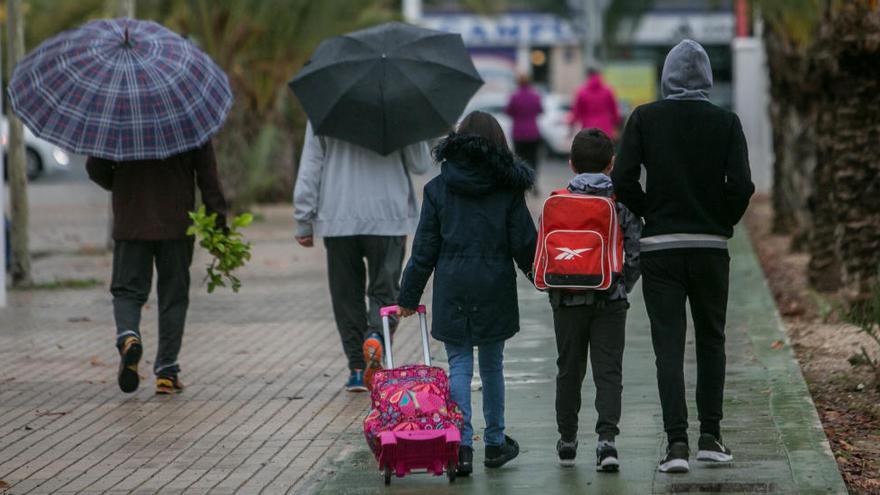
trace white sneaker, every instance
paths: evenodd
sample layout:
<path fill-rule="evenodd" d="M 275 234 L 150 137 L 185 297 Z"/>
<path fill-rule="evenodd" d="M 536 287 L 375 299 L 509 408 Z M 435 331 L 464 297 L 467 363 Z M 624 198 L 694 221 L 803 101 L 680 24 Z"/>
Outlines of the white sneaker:
<path fill-rule="evenodd" d="M 687 444 L 683 442 L 675 442 L 667 447 L 667 451 L 665 456 L 659 463 L 658 470 L 663 473 L 689 473 L 689 465 L 688 461 L 689 455 L 689 449 Z"/>
<path fill-rule="evenodd" d="M 727 447 L 722 444 L 720 439 L 710 434 L 701 434 L 698 445 L 698 451 L 696 455 L 696 459 L 703 462 L 724 463 L 728 463 L 733 461 L 733 457 L 732 453 Z"/>

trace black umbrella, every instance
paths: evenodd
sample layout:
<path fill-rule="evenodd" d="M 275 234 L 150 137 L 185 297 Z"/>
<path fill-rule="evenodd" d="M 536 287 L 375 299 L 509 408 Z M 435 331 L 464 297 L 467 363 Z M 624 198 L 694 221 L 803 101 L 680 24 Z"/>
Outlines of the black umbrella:
<path fill-rule="evenodd" d="M 425 29 L 402 23 L 389 23 L 329 39 L 321 43 L 306 66 L 288 83 L 301 102 L 317 134 L 334 137 L 363 146 L 385 155 L 410 144 L 444 134 L 454 125 L 469 100 L 483 83 L 473 64 L 460 35 Z"/>

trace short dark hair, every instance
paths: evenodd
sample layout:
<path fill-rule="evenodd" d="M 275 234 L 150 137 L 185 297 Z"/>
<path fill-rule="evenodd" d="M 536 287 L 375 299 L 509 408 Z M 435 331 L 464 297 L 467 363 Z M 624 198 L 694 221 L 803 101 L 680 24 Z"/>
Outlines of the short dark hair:
<path fill-rule="evenodd" d="M 595 173 L 602 172 L 610 163 L 614 154 L 614 147 L 612 142 L 606 133 L 599 129 L 595 128 L 587 128 L 578 132 L 574 138 L 571 147 L 571 155 L 570 157 L 573 168 L 579 173 Z"/>
<path fill-rule="evenodd" d="M 467 115 L 459 124 L 457 130 L 461 134 L 468 134 L 480 136 L 504 151 L 511 153 L 503 130 L 499 123 L 491 114 L 481 111 L 474 111 Z"/>

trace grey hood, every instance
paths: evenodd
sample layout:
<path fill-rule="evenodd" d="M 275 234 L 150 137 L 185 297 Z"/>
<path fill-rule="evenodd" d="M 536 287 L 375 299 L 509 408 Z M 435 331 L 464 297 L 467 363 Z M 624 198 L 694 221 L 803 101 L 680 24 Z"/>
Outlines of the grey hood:
<path fill-rule="evenodd" d="M 710 61 L 705 49 L 698 43 L 689 39 L 685 39 L 673 48 L 666 57 L 661 77 L 661 93 L 663 98 L 677 100 L 701 100 L 708 101 L 708 91 L 714 86 Z"/>
<path fill-rule="evenodd" d="M 568 186 L 569 191 L 575 193 L 593 195 L 607 197 L 611 197 L 613 193 L 613 186 L 611 178 L 602 173 L 582 173 L 574 177 L 570 182 Z"/>

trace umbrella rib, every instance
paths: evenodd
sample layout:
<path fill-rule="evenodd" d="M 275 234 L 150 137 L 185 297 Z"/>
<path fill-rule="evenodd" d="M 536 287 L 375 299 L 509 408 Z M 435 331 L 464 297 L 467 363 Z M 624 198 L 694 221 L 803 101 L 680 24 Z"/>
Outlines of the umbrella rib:
<path fill-rule="evenodd" d="M 431 99 L 426 97 L 420 90 L 418 93 L 421 98 L 428 103 L 428 105 L 433 111 L 435 115 L 439 117 L 441 121 L 446 122 L 446 120 L 442 113 L 438 110 L 434 103 Z M 407 73 L 406 71 L 401 68 L 396 65 L 398 64 L 392 64 L 399 73 L 400 73 L 416 87 L 420 87 Z"/>
<path fill-rule="evenodd" d="M 460 73 L 475 80 L 475 81 L 484 82 L 478 74 L 476 76 L 469 74 L 460 67 L 455 67 L 449 64 L 440 61 L 415 58 L 411 56 L 396 55 L 391 59 L 396 60 L 403 60 L 415 63 L 437 65 Z"/>

